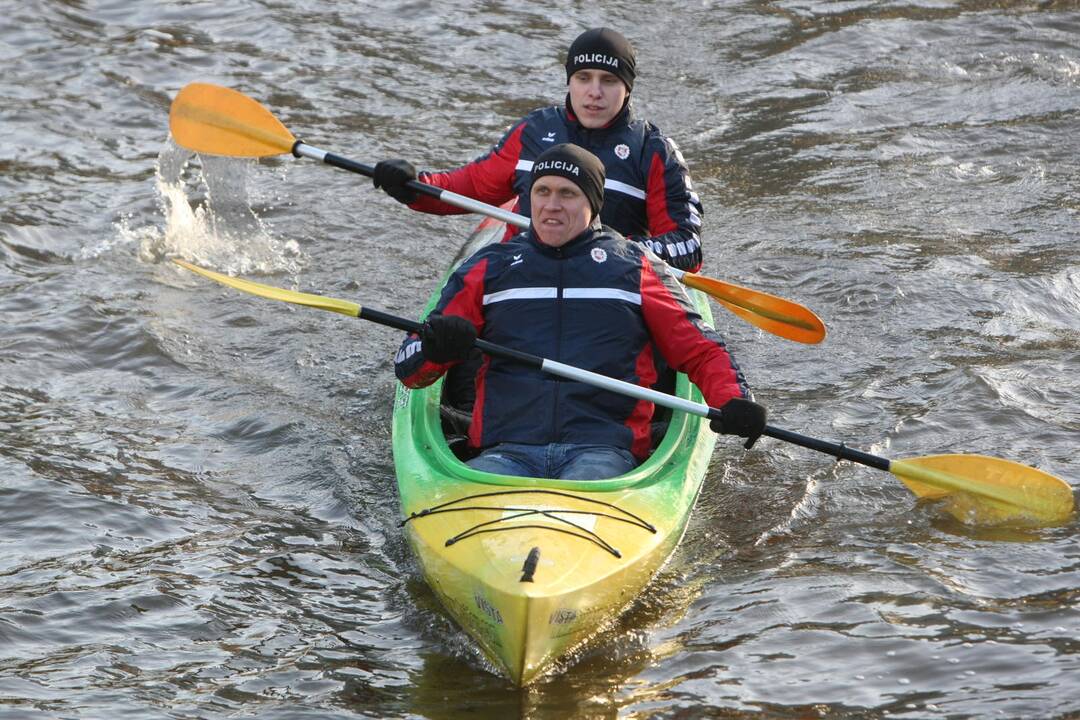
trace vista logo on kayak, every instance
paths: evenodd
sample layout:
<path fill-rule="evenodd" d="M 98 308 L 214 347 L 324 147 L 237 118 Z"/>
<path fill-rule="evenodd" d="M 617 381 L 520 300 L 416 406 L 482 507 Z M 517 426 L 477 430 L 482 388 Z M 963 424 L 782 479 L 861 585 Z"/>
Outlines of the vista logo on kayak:
<path fill-rule="evenodd" d="M 477 607 L 491 620 L 500 625 L 504 623 L 503 619 L 499 610 L 490 603 L 486 598 L 479 594 L 474 594 L 474 601 Z"/>
<path fill-rule="evenodd" d="M 549 618 L 549 625 L 563 625 L 571 623 L 577 618 L 577 612 L 572 609 L 560 608 L 552 613 Z"/>
<path fill-rule="evenodd" d="M 607 65 L 615 68 L 619 67 L 619 59 L 599 53 L 587 53 L 575 56 L 572 64 L 576 66 L 586 63 L 595 63 Z"/>

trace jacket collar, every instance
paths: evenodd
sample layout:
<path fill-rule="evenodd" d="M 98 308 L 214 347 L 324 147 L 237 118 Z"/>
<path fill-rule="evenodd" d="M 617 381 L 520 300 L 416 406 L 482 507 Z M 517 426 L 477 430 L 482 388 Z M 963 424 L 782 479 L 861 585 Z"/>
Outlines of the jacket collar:
<path fill-rule="evenodd" d="M 531 227 L 528 231 L 529 240 L 542 254 L 552 257 L 565 257 L 577 255 L 588 250 L 595 241 L 604 235 L 603 229 L 598 216 L 589 227 L 565 244 L 557 248 L 546 245 L 541 242 Z"/>
<path fill-rule="evenodd" d="M 573 109 L 569 93 L 567 93 L 564 103 L 564 109 L 568 120 L 577 126 L 578 130 L 584 132 L 604 132 L 622 128 L 629 124 L 634 118 L 634 114 L 631 96 L 628 95 L 623 107 L 608 124 L 600 128 L 587 128 L 580 124 Z"/>

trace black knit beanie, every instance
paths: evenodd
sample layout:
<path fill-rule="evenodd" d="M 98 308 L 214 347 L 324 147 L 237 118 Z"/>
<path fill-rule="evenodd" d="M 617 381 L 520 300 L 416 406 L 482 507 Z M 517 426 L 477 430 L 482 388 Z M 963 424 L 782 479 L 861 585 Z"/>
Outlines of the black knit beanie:
<path fill-rule="evenodd" d="M 555 175 L 568 179 L 576 184 L 589 201 L 594 219 L 599 216 L 604 196 L 605 170 L 601 161 L 590 152 L 574 144 L 565 143 L 553 146 L 542 153 L 533 164 L 531 182 L 535 182 L 537 178 L 547 175 Z"/>
<path fill-rule="evenodd" d="M 586 31 L 577 37 L 570 46 L 565 63 L 568 84 L 574 72 L 583 69 L 598 69 L 607 71 L 618 77 L 626 86 L 628 91 L 632 91 L 636 72 L 636 53 L 627 39 L 617 31 L 607 28 L 595 28 Z"/>

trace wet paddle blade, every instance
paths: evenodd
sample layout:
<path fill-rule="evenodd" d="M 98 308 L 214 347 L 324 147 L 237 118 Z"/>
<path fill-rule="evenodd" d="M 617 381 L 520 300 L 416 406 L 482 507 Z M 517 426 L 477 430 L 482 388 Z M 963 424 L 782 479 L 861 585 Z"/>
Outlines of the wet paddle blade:
<path fill-rule="evenodd" d="M 818 316 L 805 306 L 783 298 L 712 278 L 686 272 L 681 279 L 685 285 L 699 290 L 718 300 L 726 309 L 763 330 L 787 339 L 808 344 L 817 344 L 824 340 L 826 333 L 825 326 Z"/>
<path fill-rule="evenodd" d="M 265 108 L 256 101 L 235 90 L 207 83 L 191 83 L 183 88 L 174 99 L 170 111 L 170 131 L 175 142 L 181 146 L 199 153 L 224 156 L 255 158 L 283 154 L 291 151 L 296 140 L 290 132 Z"/>
<path fill-rule="evenodd" d="M 180 266 L 224 285 L 261 297 L 338 313 L 353 317 L 360 317 L 361 306 L 352 302 L 279 288 L 221 274 L 195 265 L 186 261 L 174 258 L 173 262 Z"/>
<path fill-rule="evenodd" d="M 1004 522 L 1024 522 L 1038 524 L 1057 524 L 1069 519 L 1074 510 L 1073 489 L 1064 480 L 1034 468 L 1008 460 L 979 455 L 943 454 L 890 462 L 890 470 L 919 498 L 944 499 L 946 510 L 960 521 L 969 524 L 996 524 Z"/>

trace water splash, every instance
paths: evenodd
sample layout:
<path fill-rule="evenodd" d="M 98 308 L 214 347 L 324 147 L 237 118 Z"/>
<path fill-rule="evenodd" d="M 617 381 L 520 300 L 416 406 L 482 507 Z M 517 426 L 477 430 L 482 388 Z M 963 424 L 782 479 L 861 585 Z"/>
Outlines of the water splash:
<path fill-rule="evenodd" d="M 170 257 L 178 257 L 231 274 L 259 275 L 282 273 L 296 274 L 304 264 L 305 257 L 296 241 L 278 239 L 254 210 L 248 188 L 248 177 L 255 163 L 251 160 L 197 155 L 169 141 L 159 156 L 155 182 L 165 220 L 164 228 L 131 228 L 122 220 L 119 233 L 138 243 L 140 259 L 147 262 L 159 262 Z"/>

